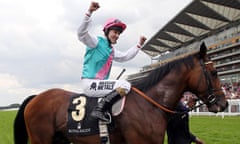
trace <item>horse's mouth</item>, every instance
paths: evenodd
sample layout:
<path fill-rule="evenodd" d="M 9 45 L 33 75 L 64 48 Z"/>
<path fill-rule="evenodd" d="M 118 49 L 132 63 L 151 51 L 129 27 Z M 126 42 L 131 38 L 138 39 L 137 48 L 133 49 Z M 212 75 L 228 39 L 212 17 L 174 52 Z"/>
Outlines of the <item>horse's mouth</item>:
<path fill-rule="evenodd" d="M 228 106 L 229 105 L 227 101 L 223 104 L 219 104 L 217 103 L 213 105 L 209 105 L 208 108 L 209 111 L 215 113 L 221 112 L 225 111 L 225 110 Z"/>

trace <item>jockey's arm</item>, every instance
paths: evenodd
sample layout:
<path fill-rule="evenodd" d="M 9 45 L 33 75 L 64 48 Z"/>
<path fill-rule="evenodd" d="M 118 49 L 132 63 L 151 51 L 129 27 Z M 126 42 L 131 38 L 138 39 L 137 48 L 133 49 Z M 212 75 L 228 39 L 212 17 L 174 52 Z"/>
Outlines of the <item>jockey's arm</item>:
<path fill-rule="evenodd" d="M 132 47 L 125 52 L 122 52 L 115 49 L 114 52 L 114 60 L 118 62 L 124 62 L 129 60 L 135 57 L 139 51 L 140 49 L 136 46 L 138 45 L 136 45 Z"/>
<path fill-rule="evenodd" d="M 139 51 L 142 47 L 146 39 L 146 37 L 142 36 L 141 35 L 138 43 L 138 44 L 135 45 L 129 49 L 125 52 L 121 52 L 117 50 L 114 51 L 114 60 L 120 62 L 124 62 L 129 60 L 135 57 Z"/>
<path fill-rule="evenodd" d="M 91 22 L 91 14 L 89 13 L 87 13 L 84 18 L 82 23 L 78 29 L 78 39 L 88 47 L 93 48 L 95 48 L 97 46 L 98 42 L 98 40 L 96 36 L 94 36 L 90 35 L 88 30 L 89 28 L 89 26 Z"/>

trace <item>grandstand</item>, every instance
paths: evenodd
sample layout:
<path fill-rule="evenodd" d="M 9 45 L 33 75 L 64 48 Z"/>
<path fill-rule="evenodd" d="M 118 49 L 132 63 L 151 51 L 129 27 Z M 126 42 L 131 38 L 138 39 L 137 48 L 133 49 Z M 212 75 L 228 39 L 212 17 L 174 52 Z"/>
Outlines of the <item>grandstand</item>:
<path fill-rule="evenodd" d="M 146 43 L 142 49 L 152 60 L 152 64 L 144 66 L 139 72 L 128 76 L 128 79 L 135 79 L 146 76 L 147 73 L 160 65 L 165 63 L 174 58 L 196 50 L 199 44 L 204 41 L 208 47 L 208 52 L 218 71 L 221 81 L 222 86 L 230 103 L 230 107 L 226 111 L 226 113 L 235 113 L 240 114 L 240 49 L 240 0 L 194 0 L 181 11 L 171 20 L 164 26 Z M 205 108 L 199 108 L 197 112 L 206 111 Z"/>

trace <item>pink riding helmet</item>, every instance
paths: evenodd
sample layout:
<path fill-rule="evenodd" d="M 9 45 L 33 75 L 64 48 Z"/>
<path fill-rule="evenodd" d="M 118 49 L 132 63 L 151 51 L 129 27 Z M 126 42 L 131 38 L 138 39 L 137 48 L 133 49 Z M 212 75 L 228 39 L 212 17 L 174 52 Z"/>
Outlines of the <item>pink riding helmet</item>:
<path fill-rule="evenodd" d="M 108 19 L 104 25 L 103 31 L 106 32 L 110 27 L 114 26 L 122 28 L 122 30 L 123 32 L 126 28 L 127 27 L 126 24 L 123 23 L 119 20 L 115 18 L 112 18 Z"/>

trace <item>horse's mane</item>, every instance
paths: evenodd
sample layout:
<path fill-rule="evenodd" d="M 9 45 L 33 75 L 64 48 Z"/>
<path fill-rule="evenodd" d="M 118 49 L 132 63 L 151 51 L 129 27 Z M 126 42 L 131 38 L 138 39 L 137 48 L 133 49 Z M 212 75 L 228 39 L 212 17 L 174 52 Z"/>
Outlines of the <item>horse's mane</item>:
<path fill-rule="evenodd" d="M 181 68 L 182 64 L 186 64 L 185 65 L 188 69 L 193 67 L 193 54 L 192 54 L 190 55 L 189 55 L 182 57 L 175 58 L 169 61 L 168 62 L 161 65 L 152 70 L 145 76 L 141 78 L 130 79 L 128 80 L 132 85 L 133 86 L 143 91 L 149 90 L 148 89 L 156 84 L 161 80 L 171 71 L 181 72 Z"/>

